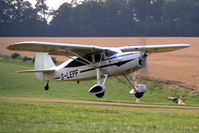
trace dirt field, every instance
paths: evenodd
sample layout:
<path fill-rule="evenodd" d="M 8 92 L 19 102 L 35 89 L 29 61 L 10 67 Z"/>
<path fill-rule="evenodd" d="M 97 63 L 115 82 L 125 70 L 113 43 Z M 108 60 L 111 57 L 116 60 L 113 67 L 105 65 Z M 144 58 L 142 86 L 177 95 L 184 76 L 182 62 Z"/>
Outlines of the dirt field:
<path fill-rule="evenodd" d="M 158 54 L 152 54 L 148 59 L 147 74 L 139 73 L 140 76 L 144 76 L 154 80 L 159 80 L 161 81 L 174 83 L 178 85 L 184 86 L 191 89 L 199 91 L 199 59 L 199 44 L 196 44 L 199 42 L 199 38 L 185 38 L 181 37 L 175 38 L 136 38 L 132 37 L 120 38 L 52 38 L 43 38 L 39 37 L 33 38 L 22 38 L 18 37 L 14 38 L 13 37 L 9 38 L 0 38 L 0 54 L 10 54 L 14 51 L 9 51 L 5 48 L 10 44 L 22 41 L 43 41 L 48 42 L 69 43 L 86 44 L 102 46 L 109 47 L 115 47 L 131 45 L 140 45 L 145 39 L 147 45 L 170 44 L 185 43 L 193 45 L 192 47 L 174 52 Z M 34 56 L 34 53 L 20 52 L 23 55 Z M 64 61 L 68 58 L 60 56 L 56 58 L 61 61 Z"/>

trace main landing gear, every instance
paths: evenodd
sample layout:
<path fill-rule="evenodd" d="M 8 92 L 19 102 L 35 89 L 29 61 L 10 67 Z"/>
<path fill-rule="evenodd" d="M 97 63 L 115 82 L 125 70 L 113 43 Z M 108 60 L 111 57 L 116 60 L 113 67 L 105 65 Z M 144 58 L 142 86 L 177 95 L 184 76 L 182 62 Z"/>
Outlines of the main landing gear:
<path fill-rule="evenodd" d="M 103 75 L 105 76 L 105 78 L 103 84 L 101 84 L 100 79 L 100 68 L 97 68 L 97 84 L 96 84 L 92 87 L 91 88 L 89 91 L 89 93 L 95 94 L 97 96 L 95 97 L 102 98 L 104 96 L 106 88 L 105 84 L 108 77 L 108 73 Z"/>
<path fill-rule="evenodd" d="M 49 81 L 48 80 L 45 86 L 44 85 L 44 90 L 48 90 L 49 88 L 49 84 L 48 86 Z"/>
<path fill-rule="evenodd" d="M 127 80 L 131 86 L 132 90 L 131 89 L 130 94 L 134 94 L 136 98 L 141 98 L 144 94 L 145 93 L 147 88 L 146 89 L 146 85 L 142 84 L 138 84 L 137 81 L 135 74 L 133 72 L 133 79 L 134 83 L 132 83 L 127 75 L 125 73 L 124 75 Z"/>

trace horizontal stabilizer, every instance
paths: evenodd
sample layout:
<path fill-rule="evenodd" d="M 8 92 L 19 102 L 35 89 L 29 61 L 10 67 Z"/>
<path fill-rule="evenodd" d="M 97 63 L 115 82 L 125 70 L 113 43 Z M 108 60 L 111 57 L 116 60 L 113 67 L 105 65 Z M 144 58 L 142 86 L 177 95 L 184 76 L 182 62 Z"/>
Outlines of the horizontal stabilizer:
<path fill-rule="evenodd" d="M 53 69 L 45 69 L 41 70 L 40 68 L 40 70 L 38 69 L 36 70 L 22 70 L 17 72 L 20 73 L 32 73 L 41 72 L 48 73 L 56 71 Z"/>

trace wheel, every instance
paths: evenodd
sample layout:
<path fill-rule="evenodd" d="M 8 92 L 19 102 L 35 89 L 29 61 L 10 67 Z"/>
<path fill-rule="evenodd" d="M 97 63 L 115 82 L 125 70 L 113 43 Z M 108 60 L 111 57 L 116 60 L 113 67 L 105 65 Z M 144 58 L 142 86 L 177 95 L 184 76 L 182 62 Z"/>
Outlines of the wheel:
<path fill-rule="evenodd" d="M 49 88 L 48 83 L 44 86 L 44 90 L 48 90 Z"/>
<path fill-rule="evenodd" d="M 96 94 L 96 97 L 101 98 L 104 96 L 104 92 L 98 94 Z"/>
<path fill-rule="evenodd" d="M 144 92 L 137 92 L 134 94 L 136 98 L 141 98 L 144 94 Z"/>

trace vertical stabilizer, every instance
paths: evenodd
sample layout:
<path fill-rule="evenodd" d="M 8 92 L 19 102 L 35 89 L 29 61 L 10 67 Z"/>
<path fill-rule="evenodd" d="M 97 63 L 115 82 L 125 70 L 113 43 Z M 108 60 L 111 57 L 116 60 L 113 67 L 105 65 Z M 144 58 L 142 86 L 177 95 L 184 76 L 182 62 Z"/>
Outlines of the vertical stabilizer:
<path fill-rule="evenodd" d="M 55 63 L 54 65 L 52 58 L 47 54 L 49 53 L 36 53 L 34 67 L 35 70 L 43 70 L 48 69 L 54 67 L 55 67 Z M 41 80 L 49 80 L 52 78 L 50 78 L 52 73 L 48 74 L 50 73 L 38 72 L 34 74 L 36 75 L 36 77 Z"/>

